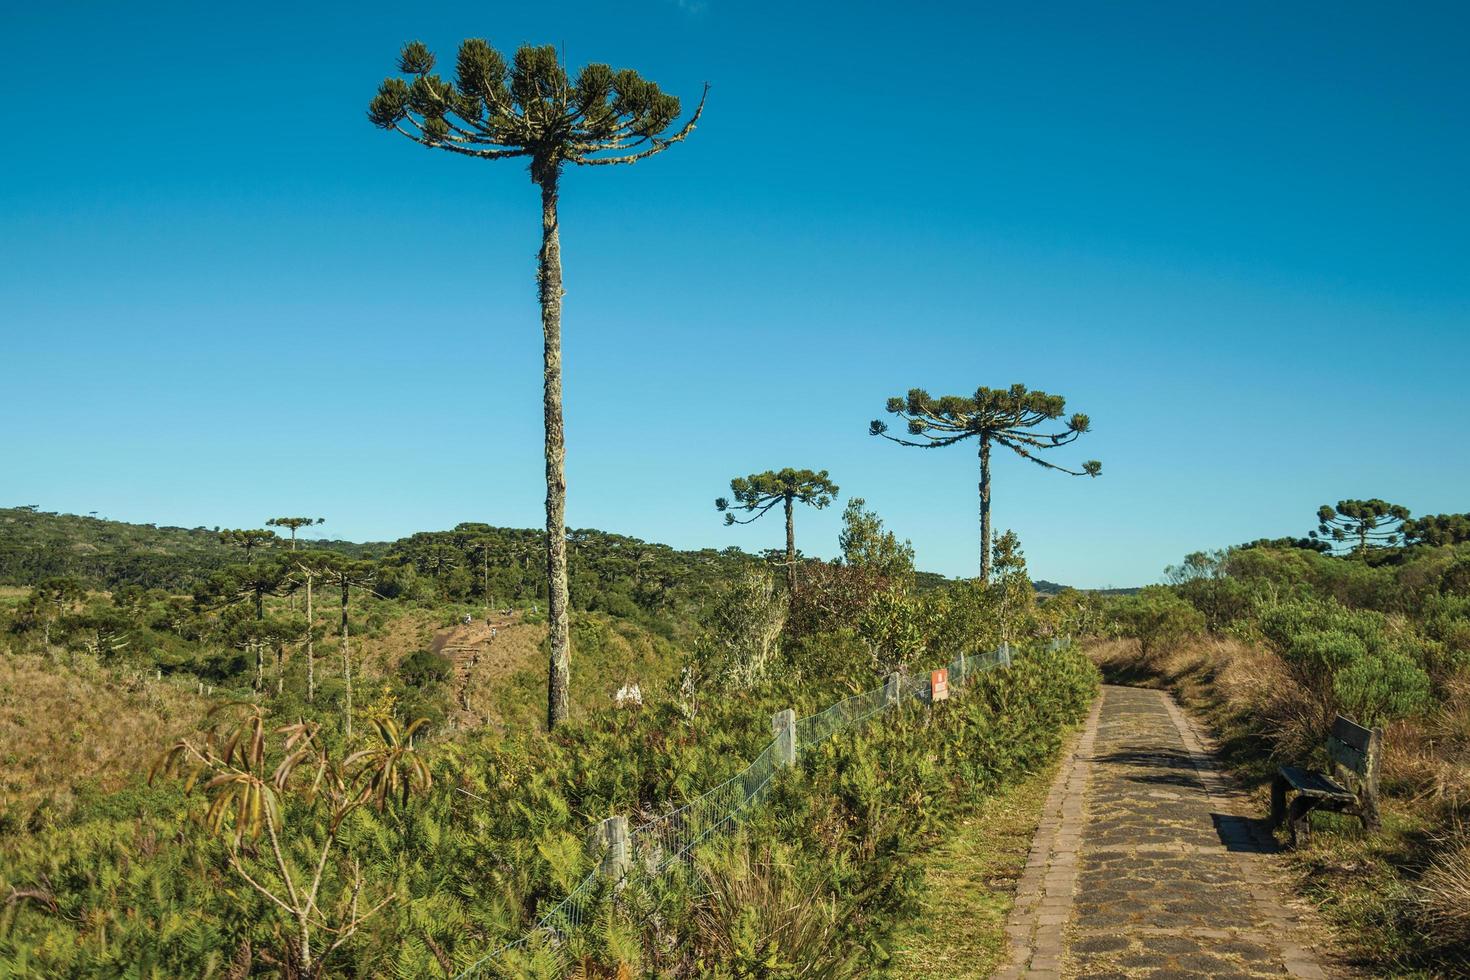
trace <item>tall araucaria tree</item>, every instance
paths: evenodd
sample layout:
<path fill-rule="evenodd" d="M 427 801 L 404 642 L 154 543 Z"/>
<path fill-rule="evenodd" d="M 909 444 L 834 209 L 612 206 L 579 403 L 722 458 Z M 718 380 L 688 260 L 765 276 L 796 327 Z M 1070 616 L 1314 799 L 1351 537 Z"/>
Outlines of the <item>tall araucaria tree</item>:
<path fill-rule="evenodd" d="M 703 110 L 704 98 L 687 122 L 675 129 L 681 102 L 631 70 L 615 70 L 604 64 L 587 64 L 572 81 L 552 46 L 521 46 L 509 63 L 483 39 L 467 39 L 459 48 L 454 82 L 434 74 L 435 57 L 420 41 L 404 46 L 397 65 L 404 77 L 387 77 L 367 110 L 373 124 L 400 134 L 421 145 L 481 160 L 526 159 L 532 181 L 541 192 L 542 236 L 538 262 L 539 299 L 544 340 L 544 389 L 547 555 L 550 650 L 548 686 L 548 727 L 554 727 L 567 717 L 569 705 L 570 641 L 568 582 L 565 545 L 565 442 L 562 406 L 561 304 L 563 293 L 559 241 L 558 188 L 563 166 L 627 165 L 658 154 L 690 135 Z"/>
<path fill-rule="evenodd" d="M 267 527 L 281 527 L 289 529 L 290 535 L 290 550 L 295 551 L 298 528 L 323 524 L 325 519 L 320 517 L 315 518 L 303 517 L 276 517 L 266 521 Z"/>
<path fill-rule="evenodd" d="M 794 504 L 798 502 L 822 509 L 828 506 L 839 492 L 839 488 L 829 480 L 827 471 L 797 470 L 789 467 L 778 471 L 769 471 L 732 479 L 730 486 L 734 501 L 721 497 L 715 500 L 716 509 L 724 514 L 726 525 L 747 524 L 759 519 L 779 503 L 784 505 L 786 532 L 786 579 L 789 592 L 796 590 L 796 551 L 794 531 Z M 750 516 L 743 519 L 737 517 L 731 510 L 742 510 Z"/>
<path fill-rule="evenodd" d="M 1356 554 L 1364 554 L 1370 546 L 1390 547 L 1400 543 L 1400 530 L 1403 522 L 1410 519 L 1410 511 L 1405 507 L 1374 498 L 1369 500 L 1342 500 L 1334 507 L 1324 504 L 1317 512 L 1319 526 L 1317 531 L 1309 532 L 1310 537 L 1341 545 L 1350 540 L 1357 542 L 1352 550 Z"/>
<path fill-rule="evenodd" d="M 1043 432 L 1036 428 L 1061 418 L 1065 409 L 1065 398 L 1016 384 L 1006 389 L 978 388 L 972 396 L 945 396 L 935 399 L 922 389 L 911 389 L 905 398 L 889 398 L 885 410 L 905 421 L 909 438 L 889 435 L 886 421 L 872 420 L 869 433 L 909 447 L 942 448 L 973 438 L 978 439 L 980 515 L 980 581 L 989 582 L 991 567 L 991 483 L 990 460 L 992 446 L 999 445 L 1040 466 L 1075 476 L 1099 476 L 1102 464 L 1095 460 L 1085 461 L 1077 471 L 1046 460 L 1038 453 L 1071 443 L 1091 428 L 1087 414 L 1072 414 L 1061 431 Z"/>
<path fill-rule="evenodd" d="M 340 648 L 345 695 L 343 718 L 345 738 L 350 742 L 352 735 L 353 697 L 349 609 L 351 593 L 354 588 L 370 590 L 377 577 L 377 567 L 372 561 L 356 560 L 340 555 L 323 556 L 316 567 L 325 586 L 340 589 Z"/>

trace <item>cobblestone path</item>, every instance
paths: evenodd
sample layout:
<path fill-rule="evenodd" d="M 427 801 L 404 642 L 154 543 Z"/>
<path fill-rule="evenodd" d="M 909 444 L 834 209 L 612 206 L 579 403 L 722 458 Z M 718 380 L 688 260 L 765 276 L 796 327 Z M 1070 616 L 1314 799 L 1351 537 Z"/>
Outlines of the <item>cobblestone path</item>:
<path fill-rule="evenodd" d="M 1011 960 L 996 977 L 1166 978 L 1340 975 L 1313 951 L 1310 914 L 1287 901 L 1288 888 L 1273 881 L 1275 844 L 1247 798 L 1221 775 L 1211 749 L 1167 694 L 1152 690 L 1106 686 L 1070 759 L 1065 761 L 1049 796 L 1007 928 L 1012 944 Z"/>

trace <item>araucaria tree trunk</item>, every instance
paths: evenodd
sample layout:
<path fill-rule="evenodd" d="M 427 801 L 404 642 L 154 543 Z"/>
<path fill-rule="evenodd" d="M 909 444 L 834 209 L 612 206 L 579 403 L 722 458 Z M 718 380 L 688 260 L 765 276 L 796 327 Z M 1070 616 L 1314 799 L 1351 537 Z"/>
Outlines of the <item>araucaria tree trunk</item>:
<path fill-rule="evenodd" d="M 794 495 L 788 494 L 784 498 L 786 530 L 786 561 L 787 569 L 786 573 L 788 592 L 793 594 L 796 590 L 796 555 L 794 531 Z"/>
<path fill-rule="evenodd" d="M 567 718 L 569 709 L 570 641 L 568 604 L 569 600 L 565 526 L 566 481 L 565 472 L 565 440 L 562 401 L 561 304 L 563 294 L 557 209 L 559 161 L 538 158 L 533 164 L 532 177 L 541 188 L 543 219 L 542 247 L 539 258 L 539 293 L 544 335 L 544 392 L 548 606 L 550 654 L 548 678 L 548 728 L 554 728 Z"/>
<path fill-rule="evenodd" d="M 344 720 L 345 738 L 350 743 L 352 732 L 353 705 L 352 700 L 352 678 L 349 641 L 349 618 L 348 614 L 350 585 L 344 576 L 341 586 L 341 648 L 345 694 L 345 713 Z"/>
<path fill-rule="evenodd" d="M 306 654 L 307 678 L 307 703 L 314 703 L 314 643 L 313 588 L 313 576 L 308 573 L 306 584 L 306 621 L 307 631 Z"/>
<path fill-rule="evenodd" d="M 980 580 L 982 585 L 988 584 L 992 560 L 990 544 L 991 538 L 991 519 L 990 512 L 991 498 L 990 475 L 990 443 L 987 437 L 982 436 L 979 444 L 980 476 L 979 484 L 981 537 L 980 544 L 981 559 L 980 568 Z"/>

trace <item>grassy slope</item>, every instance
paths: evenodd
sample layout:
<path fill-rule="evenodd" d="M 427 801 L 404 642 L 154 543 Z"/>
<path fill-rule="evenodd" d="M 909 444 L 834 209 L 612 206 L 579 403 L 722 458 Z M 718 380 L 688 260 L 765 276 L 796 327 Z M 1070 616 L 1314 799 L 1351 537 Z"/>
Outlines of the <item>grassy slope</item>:
<path fill-rule="evenodd" d="M 924 869 L 924 884 L 916 914 L 898 930 L 889 975 L 917 980 L 953 980 L 988 977 L 1004 962 L 1008 948 L 1005 925 L 1014 902 L 1015 883 L 1023 871 L 1047 795 L 1061 759 L 1068 753 L 1074 734 L 1046 766 L 1014 782 L 951 826 L 950 830 L 918 858 Z"/>
<path fill-rule="evenodd" d="M 0 813 L 24 814 L 47 798 L 63 801 L 84 785 L 107 791 L 118 789 L 147 768 L 139 747 L 160 747 L 193 725 L 208 710 L 209 700 L 179 686 L 144 675 L 128 676 L 83 664 L 73 665 L 37 656 L 0 656 L 0 793 Z"/>

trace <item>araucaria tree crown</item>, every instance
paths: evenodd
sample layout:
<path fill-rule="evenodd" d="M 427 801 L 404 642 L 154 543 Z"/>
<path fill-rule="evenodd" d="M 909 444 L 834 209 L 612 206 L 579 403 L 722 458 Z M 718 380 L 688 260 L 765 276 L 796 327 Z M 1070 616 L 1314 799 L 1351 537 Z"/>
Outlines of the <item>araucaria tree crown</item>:
<path fill-rule="evenodd" d="M 630 69 L 615 70 L 605 64 L 588 64 L 572 81 L 553 46 L 521 46 L 509 62 L 484 39 L 467 39 L 459 46 L 454 82 L 435 74 L 436 57 L 419 41 L 405 45 L 398 60 L 399 71 L 412 78 L 388 77 L 369 106 L 369 118 L 378 127 L 397 131 L 420 144 L 483 159 L 530 157 L 532 179 L 541 184 L 562 164 L 589 165 L 627 164 L 654 155 L 689 135 L 703 110 L 703 99 L 691 118 L 673 134 L 668 133 L 681 112 L 681 101 Z"/>
<path fill-rule="evenodd" d="M 1388 503 L 1382 499 L 1374 498 L 1369 500 L 1341 500 L 1336 506 L 1322 505 L 1317 512 L 1318 530 L 1309 534 L 1313 538 L 1319 538 L 1341 545 L 1350 540 L 1355 541 L 1354 552 L 1363 553 L 1371 546 L 1394 546 L 1400 542 L 1400 531 L 1402 523 L 1410 518 L 1410 511 L 1405 507 Z"/>
<path fill-rule="evenodd" d="M 827 471 L 799 470 L 787 467 L 779 471 L 768 471 L 732 479 L 731 486 L 734 504 L 726 497 L 716 498 L 715 507 L 724 514 L 726 525 L 751 523 L 763 516 L 779 503 L 784 505 L 786 524 L 786 574 L 788 587 L 794 592 L 796 581 L 796 553 L 794 531 L 794 504 L 798 502 L 820 509 L 828 507 L 839 492 L 839 488 L 829 479 Z M 743 510 L 748 516 L 742 519 L 736 516 L 735 510 Z"/>
<path fill-rule="evenodd" d="M 905 421 L 907 437 L 889 435 L 887 422 L 872 420 L 869 433 L 910 447 L 940 448 L 976 437 L 980 462 L 981 580 L 988 582 L 991 564 L 990 479 L 990 451 L 992 444 L 1000 445 L 1043 467 L 1076 476 L 1099 476 L 1102 463 L 1089 459 L 1076 471 L 1043 458 L 1039 453 L 1071 443 L 1090 430 L 1090 419 L 1079 412 L 1068 417 L 1063 428 L 1038 432 L 1040 426 L 1062 418 L 1065 411 L 1065 398 L 1016 384 L 1006 389 L 978 388 L 972 396 L 945 396 L 935 399 L 922 389 L 911 389 L 905 397 L 889 398 L 885 410 Z"/>

